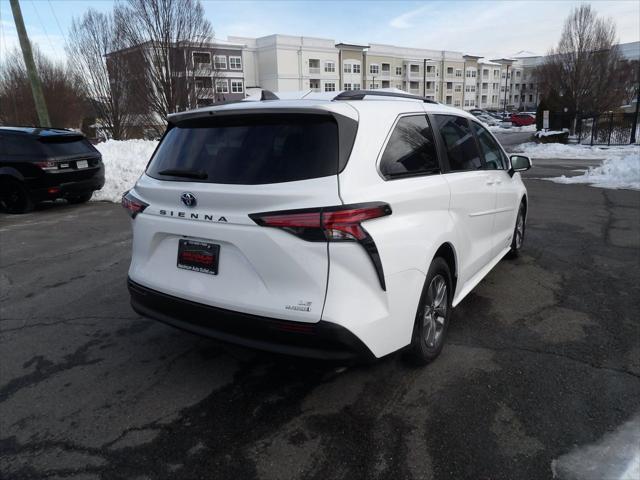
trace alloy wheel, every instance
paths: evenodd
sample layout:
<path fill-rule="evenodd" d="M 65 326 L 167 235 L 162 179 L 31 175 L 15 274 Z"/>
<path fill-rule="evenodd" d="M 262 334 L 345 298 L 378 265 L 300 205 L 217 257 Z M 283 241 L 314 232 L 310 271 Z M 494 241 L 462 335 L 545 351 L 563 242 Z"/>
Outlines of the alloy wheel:
<path fill-rule="evenodd" d="M 428 348 L 432 349 L 438 347 L 443 337 L 444 328 L 448 305 L 448 291 L 446 282 L 443 276 L 438 273 L 431 281 L 428 288 L 424 306 L 423 319 L 423 338 Z"/>

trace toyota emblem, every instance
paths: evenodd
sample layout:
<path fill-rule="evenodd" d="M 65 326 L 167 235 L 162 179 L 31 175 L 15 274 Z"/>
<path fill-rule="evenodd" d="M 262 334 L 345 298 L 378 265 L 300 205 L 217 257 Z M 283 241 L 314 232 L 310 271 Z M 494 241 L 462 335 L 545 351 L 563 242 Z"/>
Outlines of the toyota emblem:
<path fill-rule="evenodd" d="M 196 198 L 192 193 L 188 192 L 185 192 L 181 194 L 180 198 L 183 203 L 188 207 L 195 207 L 197 203 L 197 199 Z"/>

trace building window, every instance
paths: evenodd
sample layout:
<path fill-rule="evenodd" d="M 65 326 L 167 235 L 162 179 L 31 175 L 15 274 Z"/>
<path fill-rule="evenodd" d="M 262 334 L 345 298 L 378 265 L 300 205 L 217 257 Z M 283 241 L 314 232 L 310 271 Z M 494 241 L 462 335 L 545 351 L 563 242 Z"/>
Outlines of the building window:
<path fill-rule="evenodd" d="M 521 75 L 521 71 L 517 70 L 519 71 L 516 71 L 516 78 L 519 78 Z"/>
<path fill-rule="evenodd" d="M 381 66 L 381 71 L 384 73 L 390 73 L 390 64 L 386 63 L 382 63 Z"/>
<path fill-rule="evenodd" d="M 229 68 L 232 70 L 241 70 L 242 68 L 242 60 L 240 56 L 230 56 L 229 59 Z"/>
<path fill-rule="evenodd" d="M 494 72 L 494 77 L 496 78 L 500 76 L 500 70 L 495 69 Z"/>
<path fill-rule="evenodd" d="M 418 65 L 413 64 L 411 65 L 410 66 L 410 73 L 419 73 L 420 70 L 420 66 Z"/>
<path fill-rule="evenodd" d="M 352 89 L 352 84 L 350 83 L 344 83 L 344 85 L 343 86 L 345 91 L 353 90 Z"/>
<path fill-rule="evenodd" d="M 359 83 L 353 83 L 353 90 L 360 90 L 361 88 L 361 84 Z"/>
<path fill-rule="evenodd" d="M 397 83 L 396 85 L 395 83 L 395 88 L 402 90 L 402 84 Z"/>
<path fill-rule="evenodd" d="M 229 87 L 228 82 L 225 78 L 225 80 L 216 80 L 216 93 L 229 93 Z"/>
<path fill-rule="evenodd" d="M 318 59 L 309 59 L 309 72 L 312 73 L 320 73 L 320 60 Z"/>
<path fill-rule="evenodd" d="M 324 67 L 324 71 L 328 73 L 334 73 L 335 71 L 335 62 L 331 61 L 326 61 Z"/>
<path fill-rule="evenodd" d="M 473 107 L 475 106 L 475 100 L 471 99 L 473 100 L 470 100 L 470 106 Z"/>
<path fill-rule="evenodd" d="M 231 80 L 231 92 L 234 93 L 243 93 L 244 91 L 243 84 L 243 80 Z"/>
<path fill-rule="evenodd" d="M 489 71 L 488 69 L 484 69 L 483 72 L 483 78 L 487 78 L 489 75 Z"/>
<path fill-rule="evenodd" d="M 411 81 L 409 85 L 410 90 L 417 90 L 419 87 L 419 82 L 413 81 Z"/>
<path fill-rule="evenodd" d="M 227 56 L 215 55 L 214 58 L 214 65 L 215 69 L 226 69 L 227 67 Z"/>
<path fill-rule="evenodd" d="M 395 69 L 395 72 L 396 76 L 401 76 L 403 71 L 402 68 L 397 66 Z"/>
<path fill-rule="evenodd" d="M 428 90 L 432 90 L 433 88 L 433 82 L 429 81 L 427 82 L 426 83 L 426 89 Z"/>
<path fill-rule="evenodd" d="M 435 69 L 435 67 L 431 65 L 428 65 L 427 68 L 427 73 L 434 73 Z"/>
<path fill-rule="evenodd" d="M 444 102 L 448 105 L 451 105 L 452 103 L 452 96 L 446 96 L 446 102 Z"/>
<path fill-rule="evenodd" d="M 529 95 L 529 102 L 533 102 L 533 95 Z"/>
<path fill-rule="evenodd" d="M 353 64 L 353 73 L 355 74 L 357 74 L 361 73 L 361 65 L 359 64 Z"/>
<path fill-rule="evenodd" d="M 196 68 L 201 65 L 204 66 L 210 66 L 211 62 L 211 54 L 208 52 L 194 52 L 193 51 L 192 56 L 193 63 Z"/>
<path fill-rule="evenodd" d="M 447 75 L 453 75 L 454 71 L 453 67 L 447 67 Z"/>
<path fill-rule="evenodd" d="M 461 101 L 459 100 L 455 100 L 454 105 L 456 107 L 460 107 L 461 105 Z"/>
<path fill-rule="evenodd" d="M 474 69 L 467 69 L 466 72 L 466 77 L 469 78 L 475 78 L 477 74 L 476 70 Z"/>
<path fill-rule="evenodd" d="M 334 92 L 336 89 L 336 84 L 333 82 L 328 82 L 324 84 L 324 91 L 327 92 Z"/>
<path fill-rule="evenodd" d="M 343 72 L 346 73 L 352 73 L 352 64 L 344 64 L 343 67 Z"/>
<path fill-rule="evenodd" d="M 380 70 L 380 66 L 376 64 L 372 64 L 371 66 L 370 64 L 370 73 L 373 74 L 379 74 Z"/>
<path fill-rule="evenodd" d="M 369 86 L 369 88 L 373 90 L 375 89 L 379 89 L 380 87 L 378 83 L 370 83 Z"/>
<path fill-rule="evenodd" d="M 453 88 L 453 82 L 447 82 L 446 85 L 446 89 L 448 90 L 452 90 Z"/>
<path fill-rule="evenodd" d="M 461 92 L 462 90 L 462 86 L 461 84 L 457 84 L 456 86 L 455 84 L 455 88 L 454 91 L 457 92 Z"/>
<path fill-rule="evenodd" d="M 313 90 L 315 92 L 319 92 L 320 90 L 320 81 L 317 79 L 312 79 L 310 80 L 309 81 L 309 88 Z"/>
<path fill-rule="evenodd" d="M 428 100 L 433 100 L 431 101 L 435 100 L 434 96 L 430 95 L 426 96 L 427 101 Z"/>
<path fill-rule="evenodd" d="M 460 69 L 456 69 L 455 72 L 455 76 L 458 77 L 462 77 L 462 70 Z"/>

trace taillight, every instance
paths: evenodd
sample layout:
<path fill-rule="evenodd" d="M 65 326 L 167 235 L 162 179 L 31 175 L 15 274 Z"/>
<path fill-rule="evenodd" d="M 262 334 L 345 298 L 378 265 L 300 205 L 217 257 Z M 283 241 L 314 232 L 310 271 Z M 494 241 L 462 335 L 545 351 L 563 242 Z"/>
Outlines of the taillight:
<path fill-rule="evenodd" d="M 251 219 L 261 226 L 279 228 L 308 241 L 356 241 L 364 247 L 374 264 L 382 288 L 386 290 L 382 267 L 377 249 L 373 240 L 360 222 L 362 222 L 392 214 L 391 206 L 382 202 L 370 202 L 368 203 L 306 209 L 258 213 L 249 215 Z"/>
<path fill-rule="evenodd" d="M 50 161 L 43 161 L 39 162 L 35 162 L 33 163 L 41 169 L 46 171 L 57 170 L 58 166 L 56 162 Z"/>
<path fill-rule="evenodd" d="M 135 218 L 136 215 L 144 210 L 149 205 L 135 196 L 131 191 L 128 191 L 123 194 L 121 202 L 123 208 L 125 208 L 131 217 L 131 218 Z"/>

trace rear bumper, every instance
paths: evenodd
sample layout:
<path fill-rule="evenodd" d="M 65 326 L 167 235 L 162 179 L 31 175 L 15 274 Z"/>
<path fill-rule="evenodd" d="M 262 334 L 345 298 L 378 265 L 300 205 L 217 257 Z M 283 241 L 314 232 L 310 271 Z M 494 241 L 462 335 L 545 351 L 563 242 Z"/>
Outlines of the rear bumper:
<path fill-rule="evenodd" d="M 189 301 L 172 296 L 147 288 L 128 279 L 128 285 L 133 309 L 142 316 L 148 317 L 187 331 L 226 342 L 266 351 L 310 358 L 329 360 L 372 360 L 376 358 L 362 341 L 345 328 L 333 323 L 324 321 L 309 323 L 281 320 L 257 316 L 223 309 Z"/>
<path fill-rule="evenodd" d="M 33 197 L 37 200 L 43 200 L 78 195 L 101 189 L 105 182 L 104 166 L 101 163 L 98 168 L 61 174 L 46 174 L 36 180 L 28 181 L 27 185 Z M 49 189 L 56 189 L 54 192 Z"/>

